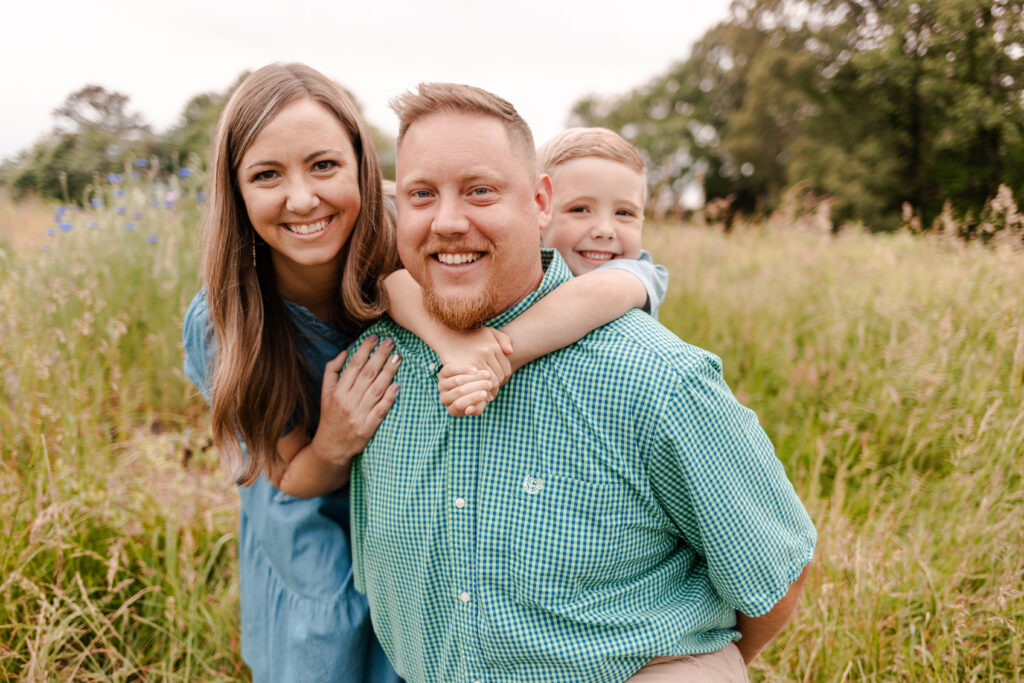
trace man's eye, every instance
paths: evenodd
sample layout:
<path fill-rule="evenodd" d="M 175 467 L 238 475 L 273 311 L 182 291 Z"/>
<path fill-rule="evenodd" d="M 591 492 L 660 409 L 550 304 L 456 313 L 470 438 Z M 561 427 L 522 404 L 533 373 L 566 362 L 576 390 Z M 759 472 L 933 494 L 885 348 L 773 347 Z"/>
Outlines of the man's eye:
<path fill-rule="evenodd" d="M 471 194 L 475 196 L 485 196 L 491 192 L 490 188 L 484 187 L 478 187 L 471 190 Z"/>
<path fill-rule="evenodd" d="M 431 195 L 430 191 L 424 190 L 416 190 L 411 193 L 411 197 L 414 199 L 429 199 Z"/>

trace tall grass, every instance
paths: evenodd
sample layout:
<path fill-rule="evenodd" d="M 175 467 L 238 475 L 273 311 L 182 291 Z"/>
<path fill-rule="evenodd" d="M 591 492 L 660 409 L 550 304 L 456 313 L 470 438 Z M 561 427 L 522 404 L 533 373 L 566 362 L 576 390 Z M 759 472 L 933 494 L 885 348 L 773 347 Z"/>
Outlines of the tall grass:
<path fill-rule="evenodd" d="M 751 669 L 756 681 L 1020 680 L 1024 618 L 1024 496 L 1021 485 L 1024 449 L 1024 253 L 960 246 L 905 235 L 873 236 L 850 231 L 835 238 L 781 228 L 745 228 L 726 235 L 716 230 L 651 226 L 644 237 L 658 260 L 671 266 L 672 282 L 661 320 L 685 339 L 719 353 L 734 391 L 758 412 L 820 530 L 817 558 L 797 618 Z M 0 680 L 246 680 L 237 643 L 236 498 L 209 445 L 205 406 L 181 373 L 180 319 L 197 285 L 198 178 L 128 178 L 97 187 L 100 206 L 52 215 L 51 234 L 12 236 L 18 226 L 0 225 L 0 532 Z"/>
<path fill-rule="evenodd" d="M 684 338 L 721 354 L 727 376 L 739 397 L 758 412 L 818 526 L 820 538 L 815 566 L 799 616 L 756 667 L 769 680 L 1021 680 L 1024 648 L 1024 390 L 1024 253 L 899 235 L 873 236 L 851 231 L 836 238 L 792 230 L 753 227 L 728 235 L 706 230 L 663 230 L 650 234 L 657 257 L 671 266 L 672 284 L 661 320 Z"/>

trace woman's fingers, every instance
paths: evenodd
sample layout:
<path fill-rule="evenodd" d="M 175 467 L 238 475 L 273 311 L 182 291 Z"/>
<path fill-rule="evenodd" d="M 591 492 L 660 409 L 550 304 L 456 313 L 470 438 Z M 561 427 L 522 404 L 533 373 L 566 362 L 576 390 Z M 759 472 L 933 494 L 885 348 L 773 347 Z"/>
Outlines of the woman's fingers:
<path fill-rule="evenodd" d="M 371 358 L 379 338 L 376 334 L 371 334 L 363 341 L 352 355 L 351 359 L 345 367 L 339 378 L 339 385 L 343 390 L 347 391 L 353 386 L 360 374 L 364 369 Z"/>

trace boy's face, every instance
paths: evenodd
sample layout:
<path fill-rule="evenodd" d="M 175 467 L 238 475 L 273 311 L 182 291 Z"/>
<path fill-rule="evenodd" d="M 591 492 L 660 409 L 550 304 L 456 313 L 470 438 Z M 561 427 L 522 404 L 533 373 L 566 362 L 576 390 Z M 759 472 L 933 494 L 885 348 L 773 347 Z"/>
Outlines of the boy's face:
<path fill-rule="evenodd" d="M 554 188 L 552 221 L 542 233 L 543 244 L 558 250 L 575 276 L 583 274 L 614 258 L 636 259 L 640 254 L 645 186 L 642 174 L 621 163 L 598 157 L 584 157 L 571 160 L 556 167 L 551 175 Z"/>

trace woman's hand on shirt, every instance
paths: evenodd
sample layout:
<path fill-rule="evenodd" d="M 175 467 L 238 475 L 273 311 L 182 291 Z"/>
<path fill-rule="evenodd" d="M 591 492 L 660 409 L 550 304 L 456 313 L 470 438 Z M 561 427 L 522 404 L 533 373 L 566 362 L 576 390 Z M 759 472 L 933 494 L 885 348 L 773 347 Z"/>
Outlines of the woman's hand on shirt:
<path fill-rule="evenodd" d="M 402 358 L 393 353 L 394 341 L 389 338 L 377 343 L 377 335 L 371 335 L 361 343 L 346 366 L 348 352 L 344 351 L 326 364 L 322 387 L 320 420 L 312 444 L 320 457 L 339 465 L 348 465 L 353 456 L 362 452 L 398 396 L 398 385 L 393 381 Z"/>

